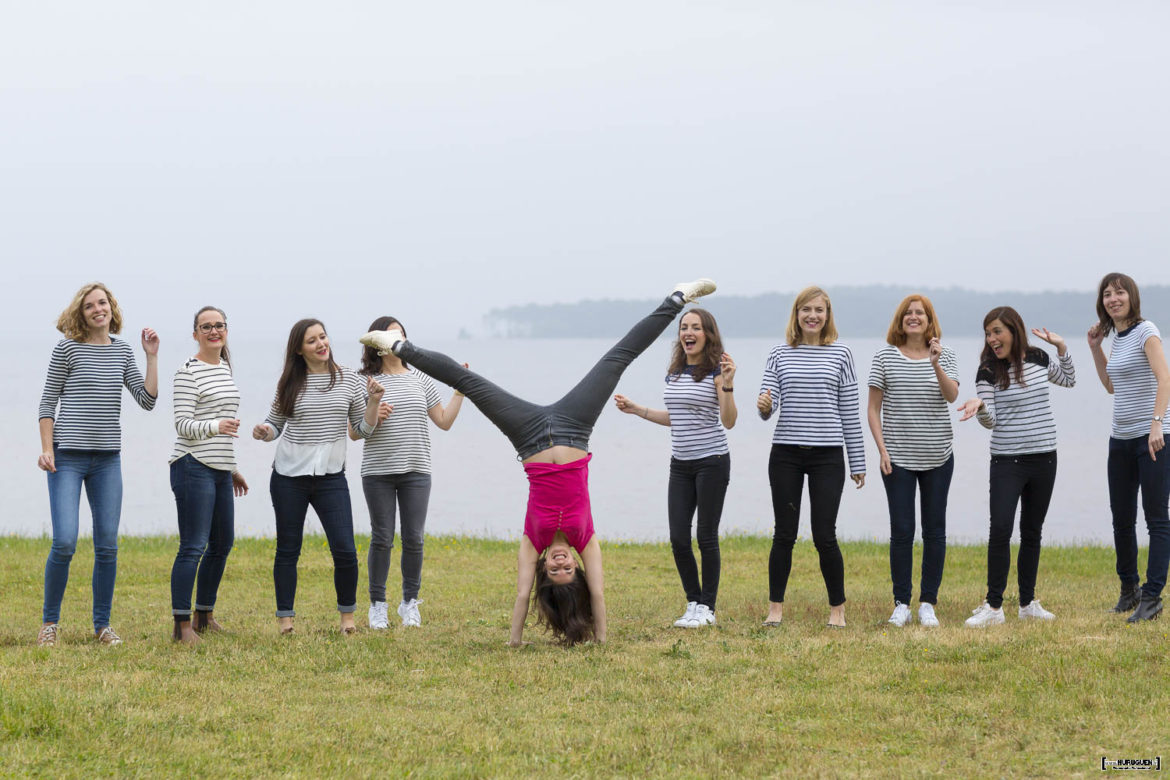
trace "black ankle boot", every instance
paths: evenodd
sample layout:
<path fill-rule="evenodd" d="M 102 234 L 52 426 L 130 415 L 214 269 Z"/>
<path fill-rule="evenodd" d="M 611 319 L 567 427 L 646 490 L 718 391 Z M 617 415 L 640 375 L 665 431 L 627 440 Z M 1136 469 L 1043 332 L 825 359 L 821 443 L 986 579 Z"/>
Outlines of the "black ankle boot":
<path fill-rule="evenodd" d="M 1163 604 L 1160 598 L 1151 599 L 1143 595 L 1137 608 L 1127 620 L 1127 623 L 1135 623 L 1157 619 L 1160 615 L 1163 608 Z"/>
<path fill-rule="evenodd" d="M 1120 597 L 1117 603 L 1110 611 L 1114 613 L 1127 613 L 1137 608 L 1141 600 L 1141 591 L 1140 584 L 1136 583 L 1130 585 L 1123 585 L 1121 589 Z"/>

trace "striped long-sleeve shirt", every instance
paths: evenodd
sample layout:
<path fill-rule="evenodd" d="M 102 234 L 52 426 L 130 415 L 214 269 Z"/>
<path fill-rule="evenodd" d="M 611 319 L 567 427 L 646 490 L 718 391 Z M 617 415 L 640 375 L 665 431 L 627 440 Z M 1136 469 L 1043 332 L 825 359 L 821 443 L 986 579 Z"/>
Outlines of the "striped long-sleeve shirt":
<path fill-rule="evenodd" d="M 82 450 L 121 451 L 120 412 L 123 386 L 127 389 L 140 407 L 149 411 L 155 407 L 156 397 L 147 392 L 143 376 L 135 362 L 132 348 L 128 342 L 111 336 L 109 344 L 101 345 L 78 342 L 71 339 L 61 339 L 52 352 L 39 409 L 39 419 L 54 419 L 53 444 L 61 449 Z"/>
<path fill-rule="evenodd" d="M 1002 390 L 996 387 L 992 369 L 984 363 L 976 374 L 976 391 L 983 403 L 976 417 L 983 426 L 992 430 L 990 445 L 990 455 L 1019 455 L 1050 452 L 1056 449 L 1056 428 L 1049 397 L 1049 383 L 1071 388 L 1075 383 L 1075 371 L 1069 352 L 1054 362 L 1046 351 L 1033 347 L 1026 352 L 1023 363 L 1023 382 L 1017 381 L 1014 375 L 1007 389 Z"/>
<path fill-rule="evenodd" d="M 329 373 L 307 375 L 304 389 L 297 399 L 291 417 L 281 414 L 275 400 L 265 423 L 271 426 L 279 438 L 274 459 L 274 469 L 283 476 L 323 475 L 341 472 L 345 466 L 348 423 L 364 439 L 375 429 L 363 420 L 367 399 L 365 378 L 343 367 L 333 386 L 329 387 L 331 377 Z"/>
<path fill-rule="evenodd" d="M 213 365 L 192 357 L 175 374 L 173 386 L 173 410 L 175 427 L 178 435 L 170 462 L 189 454 L 201 463 L 213 469 L 235 471 L 234 441 L 232 436 L 219 433 L 219 422 L 225 419 L 235 419 L 240 405 L 240 394 L 234 382 L 230 368 L 225 362 Z"/>
<path fill-rule="evenodd" d="M 670 417 L 672 456 L 679 460 L 696 460 L 714 455 L 727 454 L 729 450 L 728 440 L 721 422 L 718 392 L 713 380 L 719 373 L 718 368 L 699 382 L 694 381 L 692 367 L 686 366 L 681 373 L 667 376 L 664 392 L 664 401 Z"/>
<path fill-rule="evenodd" d="M 760 393 L 771 391 L 772 411 L 760 415 L 766 420 L 778 409 L 779 415 L 772 443 L 805 446 L 846 446 L 851 474 L 865 474 L 865 457 L 863 437 L 859 414 L 859 392 L 852 354 L 848 347 L 838 342 L 827 345 L 801 345 L 794 347 L 784 343 L 773 347 L 766 363 Z"/>

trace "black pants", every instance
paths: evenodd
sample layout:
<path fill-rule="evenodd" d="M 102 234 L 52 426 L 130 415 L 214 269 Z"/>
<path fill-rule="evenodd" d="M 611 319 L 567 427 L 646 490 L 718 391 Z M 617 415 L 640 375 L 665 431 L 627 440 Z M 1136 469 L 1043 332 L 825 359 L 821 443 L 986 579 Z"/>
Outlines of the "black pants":
<path fill-rule="evenodd" d="M 730 474 L 730 455 L 724 454 L 692 460 L 671 459 L 668 489 L 668 514 L 670 538 L 674 558 L 688 602 L 703 604 L 715 611 L 720 572 L 720 555 L 718 531 Z M 697 509 L 697 526 L 696 535 L 702 562 L 702 579 L 701 583 L 691 541 L 691 525 Z"/>
<path fill-rule="evenodd" d="M 813 541 L 819 556 L 820 566 L 831 607 L 845 603 L 843 561 L 836 537 L 836 520 L 845 479 L 845 468 L 842 447 L 809 447 L 773 444 L 769 461 L 769 476 L 775 520 L 775 530 L 769 561 L 769 601 L 783 603 L 792 560 L 792 550 L 797 537 L 804 478 L 808 477 Z"/>
<path fill-rule="evenodd" d="M 1017 505 L 1020 505 L 1020 544 L 1017 561 L 1019 604 L 1024 607 L 1034 599 L 1041 545 L 1042 528 L 1053 492 L 1057 466 L 1056 451 L 1012 456 L 992 456 L 990 468 L 990 528 L 988 548 L 988 587 L 986 601 L 993 608 L 1001 608 L 1010 566 L 1010 545 Z"/>
<path fill-rule="evenodd" d="M 509 438 L 522 460 L 553 446 L 564 445 L 586 450 L 594 424 L 613 393 L 624 370 L 669 326 L 684 305 L 680 296 L 670 295 L 652 313 L 640 321 L 561 399 L 550 405 L 542 406 L 520 399 L 445 355 L 417 347 L 408 341 L 400 344 L 395 353 L 415 368 L 465 394 L 489 420 Z"/>

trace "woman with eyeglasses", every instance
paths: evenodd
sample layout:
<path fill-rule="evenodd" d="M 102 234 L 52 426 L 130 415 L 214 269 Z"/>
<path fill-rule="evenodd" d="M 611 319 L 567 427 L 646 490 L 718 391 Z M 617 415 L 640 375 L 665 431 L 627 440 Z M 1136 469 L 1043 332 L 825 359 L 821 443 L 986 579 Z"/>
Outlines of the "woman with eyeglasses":
<path fill-rule="evenodd" d="M 234 497 L 247 494 L 249 485 L 236 468 L 233 439 L 238 437 L 240 394 L 233 379 L 228 348 L 226 314 L 216 307 L 206 306 L 195 313 L 193 335 L 199 351 L 179 368 L 174 377 L 173 394 L 174 420 L 178 436 L 170 462 L 170 482 L 176 501 L 180 542 L 171 575 L 172 612 L 174 620 L 173 639 L 191 645 L 199 643 L 198 633 L 223 630 L 213 614 L 219 585 L 234 541 Z M 191 599 L 193 586 L 196 594 L 193 619 Z"/>

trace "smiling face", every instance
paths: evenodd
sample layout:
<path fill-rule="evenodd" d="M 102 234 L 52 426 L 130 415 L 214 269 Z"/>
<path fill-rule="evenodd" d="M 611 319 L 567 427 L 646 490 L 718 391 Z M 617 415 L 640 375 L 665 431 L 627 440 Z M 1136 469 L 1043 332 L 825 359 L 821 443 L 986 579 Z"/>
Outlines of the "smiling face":
<path fill-rule="evenodd" d="M 218 311 L 213 309 L 200 313 L 196 320 L 193 337 L 199 345 L 201 352 L 215 353 L 221 350 L 226 345 L 227 333 L 227 326 L 224 316 Z"/>
<path fill-rule="evenodd" d="M 690 312 L 681 319 L 679 329 L 679 342 L 682 346 L 688 364 L 694 364 L 699 362 L 707 342 L 706 334 L 703 328 L 701 317 L 697 313 Z"/>
<path fill-rule="evenodd" d="M 908 338 L 919 337 L 924 337 L 930 325 L 930 320 L 922 302 L 918 300 L 912 300 L 902 318 L 902 329 Z"/>
<path fill-rule="evenodd" d="M 545 571 L 551 581 L 559 585 L 568 584 L 576 578 L 577 563 L 569 546 L 561 542 L 554 542 L 547 548 L 544 559 Z"/>
<path fill-rule="evenodd" d="M 820 343 L 820 333 L 826 324 L 828 313 L 828 307 L 824 297 L 816 296 L 800 306 L 797 312 L 797 322 L 801 330 L 805 343 Z"/>
<path fill-rule="evenodd" d="M 111 320 L 112 308 L 108 295 L 104 289 L 96 288 L 83 298 L 81 306 L 81 313 L 88 329 L 92 332 L 103 332 L 109 329 Z"/>
<path fill-rule="evenodd" d="M 1011 354 L 1013 339 L 1012 333 L 998 318 L 990 322 L 985 329 L 985 341 L 997 359 L 1008 359 Z"/>
<path fill-rule="evenodd" d="M 327 370 L 330 353 L 329 341 L 323 326 L 319 324 L 314 324 L 307 329 L 298 352 L 305 360 L 310 373 L 319 373 Z"/>
<path fill-rule="evenodd" d="M 1102 292 L 1101 300 L 1102 304 L 1118 330 L 1122 330 L 1131 317 L 1131 305 L 1128 291 L 1120 285 L 1110 284 Z"/>

